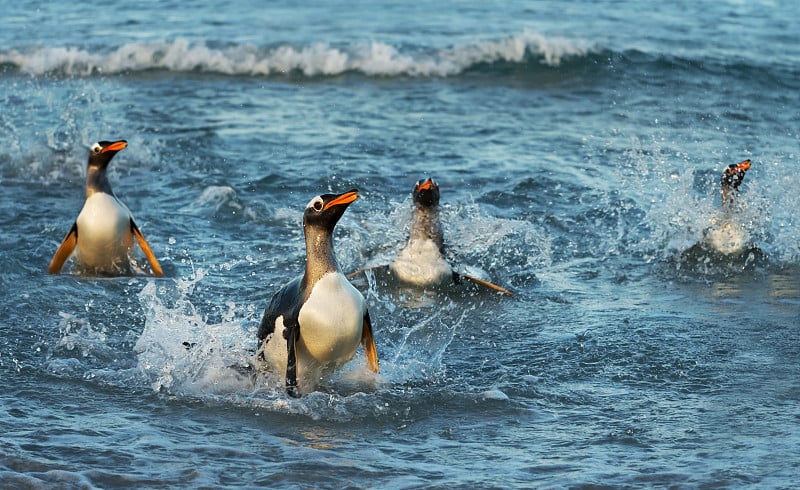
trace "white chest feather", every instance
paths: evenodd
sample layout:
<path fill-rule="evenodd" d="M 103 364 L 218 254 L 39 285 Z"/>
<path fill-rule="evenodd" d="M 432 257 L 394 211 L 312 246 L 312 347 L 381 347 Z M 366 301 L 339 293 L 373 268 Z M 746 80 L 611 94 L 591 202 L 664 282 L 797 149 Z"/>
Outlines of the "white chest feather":
<path fill-rule="evenodd" d="M 750 237 L 748 233 L 741 224 L 733 221 L 723 221 L 722 223 L 716 224 L 707 230 L 706 235 L 706 240 L 709 245 L 722 254 L 732 254 L 737 253 L 745 249 L 749 243 Z"/>
<path fill-rule="evenodd" d="M 310 295 L 300 311 L 299 319 L 300 329 L 300 347 L 311 357 L 322 363 L 331 363 L 338 366 L 352 358 L 360 343 L 365 305 L 363 297 L 341 273 L 328 273 L 315 284 Z"/>
<path fill-rule="evenodd" d="M 296 346 L 297 358 L 297 373 L 302 391 L 312 391 L 322 377 L 351 359 L 356 352 L 360 343 L 365 305 L 362 295 L 339 273 L 325 275 L 315 286 L 310 296 L 299 313 L 300 338 Z M 284 334 L 284 318 L 281 316 L 276 319 L 274 332 L 260 348 L 260 353 L 265 359 L 271 370 L 285 377 L 287 360 L 287 345 Z"/>
<path fill-rule="evenodd" d="M 420 286 L 435 285 L 452 280 L 452 269 L 441 253 L 436 243 L 431 240 L 423 239 L 415 239 L 409 241 L 406 247 L 400 251 L 390 267 L 393 272 L 401 281 Z"/>
<path fill-rule="evenodd" d="M 78 259 L 87 267 L 108 270 L 126 265 L 128 258 L 128 252 L 132 245 L 133 239 L 130 227 L 130 211 L 113 196 L 103 193 L 95 193 L 87 199 L 77 219 L 78 234 L 77 249 Z"/>

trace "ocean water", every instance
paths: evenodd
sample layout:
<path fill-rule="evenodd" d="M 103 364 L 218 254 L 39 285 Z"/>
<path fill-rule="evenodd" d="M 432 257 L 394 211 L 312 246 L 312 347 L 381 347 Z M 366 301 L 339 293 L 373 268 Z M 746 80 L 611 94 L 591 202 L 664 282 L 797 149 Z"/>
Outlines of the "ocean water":
<path fill-rule="evenodd" d="M 800 228 L 797 168 L 800 151 L 800 47 L 795 4 L 787 1 L 649 2 L 393 2 L 122 2 L 17 2 L 4 6 L 0 43 L 0 259 L 0 488 L 337 488 L 794 487 L 800 474 Z M 481 272 L 516 293 L 510 298 L 464 284 L 424 292 L 392 283 L 376 272 L 354 280 L 369 304 L 382 368 L 378 380 L 365 375 L 362 353 L 313 393 L 292 400 L 276 379 L 247 372 L 259 320 L 271 295 L 303 268 L 302 209 L 314 195 L 357 187 L 361 194 L 335 229 L 338 261 L 346 271 L 389 262 L 409 233 L 412 184 L 430 175 L 440 183 L 448 259 Z M 69 262 L 61 275 L 46 275 L 47 264 L 81 208 L 88 147 L 97 140 L 127 138 L 128 143 L 110 164 L 110 184 L 132 211 L 165 270 L 165 277 L 86 278 Z M 719 212 L 719 175 L 725 166 L 749 158 L 754 162 L 741 187 L 741 222 L 767 259 L 710 258 L 691 263 L 679 260 Z"/>

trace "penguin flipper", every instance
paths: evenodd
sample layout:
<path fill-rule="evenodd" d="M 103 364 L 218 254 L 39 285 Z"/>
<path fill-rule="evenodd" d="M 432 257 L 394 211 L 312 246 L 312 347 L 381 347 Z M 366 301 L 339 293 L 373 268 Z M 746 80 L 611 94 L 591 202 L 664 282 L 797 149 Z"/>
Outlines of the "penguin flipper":
<path fill-rule="evenodd" d="M 284 335 L 287 341 L 287 365 L 285 382 L 287 393 L 290 397 L 299 398 L 300 394 L 297 389 L 297 358 L 296 345 L 299 335 L 299 324 L 285 325 Z"/>
<path fill-rule="evenodd" d="M 148 243 L 131 217 L 130 223 L 132 232 L 136 238 L 139 246 L 145 254 L 153 270 L 154 275 L 157 277 L 163 276 L 163 271 L 158 261 Z"/>
<path fill-rule="evenodd" d="M 77 222 L 75 222 L 72 227 L 63 240 L 53 257 L 49 265 L 48 270 L 48 274 L 59 274 L 64 264 L 73 252 L 77 243 L 77 235 L 78 233 Z"/>
<path fill-rule="evenodd" d="M 377 350 L 375 345 L 369 312 L 366 310 L 363 318 L 361 343 L 365 353 L 368 368 L 375 373 L 379 373 L 379 364 Z"/>
<path fill-rule="evenodd" d="M 296 323 L 299 313 L 299 307 L 297 304 L 302 296 L 301 290 L 302 276 L 299 276 L 288 283 L 275 293 L 272 297 L 264 312 L 258 331 L 257 336 L 259 342 L 263 342 L 274 333 L 276 322 L 279 317 L 283 317 L 282 323 L 285 325 Z"/>
<path fill-rule="evenodd" d="M 507 289 L 500 286 L 489 281 L 484 280 L 477 277 L 466 274 L 460 273 L 453 273 L 456 277 L 468 280 L 475 283 L 489 288 L 502 293 L 509 296 L 513 296 L 513 293 Z"/>

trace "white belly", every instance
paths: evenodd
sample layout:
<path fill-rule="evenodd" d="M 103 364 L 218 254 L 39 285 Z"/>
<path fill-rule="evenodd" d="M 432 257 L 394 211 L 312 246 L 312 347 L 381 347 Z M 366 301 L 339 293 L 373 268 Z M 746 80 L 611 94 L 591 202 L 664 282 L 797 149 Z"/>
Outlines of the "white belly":
<path fill-rule="evenodd" d="M 100 272 L 115 272 L 126 269 L 129 265 L 128 253 L 132 245 L 133 239 L 130 227 L 130 214 L 127 208 L 111 195 L 103 193 L 95 193 L 87 199 L 82 210 L 77 219 L 78 235 L 76 256 L 79 262 L 87 268 Z"/>
<path fill-rule="evenodd" d="M 299 347 L 309 356 L 318 362 L 332 365 L 337 367 L 352 358 L 360 344 L 365 304 L 362 294 L 340 273 L 328 273 L 314 287 L 299 316 L 300 330 L 300 340 Z"/>
<path fill-rule="evenodd" d="M 300 389 L 305 392 L 313 391 L 319 379 L 353 358 L 360 344 L 365 303 L 362 294 L 351 285 L 341 273 L 330 273 L 323 277 L 314 287 L 310 296 L 299 313 L 300 338 L 296 346 L 297 356 L 297 373 Z M 285 377 L 287 358 L 287 343 L 284 336 L 283 316 L 276 320 L 275 331 L 262 347 L 261 351 L 271 370 Z"/>
<path fill-rule="evenodd" d="M 741 224 L 731 221 L 725 221 L 720 224 L 713 226 L 706 231 L 706 240 L 709 245 L 722 254 L 734 254 L 740 252 L 745 249 L 748 245 L 750 238 L 748 233 Z"/>
<path fill-rule="evenodd" d="M 401 281 L 419 286 L 429 286 L 452 281 L 453 270 L 442 255 L 437 245 L 431 240 L 411 240 L 404 249 L 400 251 L 390 267 L 393 272 Z"/>

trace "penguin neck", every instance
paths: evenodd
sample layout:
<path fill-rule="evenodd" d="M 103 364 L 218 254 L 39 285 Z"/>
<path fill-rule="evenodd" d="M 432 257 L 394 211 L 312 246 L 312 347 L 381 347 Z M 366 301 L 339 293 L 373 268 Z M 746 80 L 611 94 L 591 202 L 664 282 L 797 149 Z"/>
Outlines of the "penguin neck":
<path fill-rule="evenodd" d="M 726 186 L 722 186 L 722 200 L 722 209 L 725 214 L 729 215 L 735 211 L 739 208 L 738 195 L 738 189 L 732 188 Z"/>
<path fill-rule="evenodd" d="M 443 248 L 443 234 L 440 219 L 440 209 L 438 205 L 429 207 L 416 205 L 412 213 L 412 223 L 409 235 L 409 241 L 418 240 L 429 240 L 434 242 L 441 251 Z"/>
<path fill-rule="evenodd" d="M 98 192 L 102 192 L 112 196 L 114 195 L 107 177 L 106 168 L 101 168 L 90 166 L 87 169 L 86 184 L 86 199 Z"/>
<path fill-rule="evenodd" d="M 305 285 L 312 285 L 328 273 L 334 273 L 340 271 L 334 254 L 333 243 L 333 235 L 332 230 L 327 230 L 312 226 L 306 226 L 304 230 L 306 246 L 306 265 L 304 279 Z"/>

